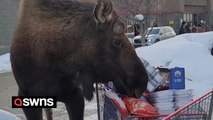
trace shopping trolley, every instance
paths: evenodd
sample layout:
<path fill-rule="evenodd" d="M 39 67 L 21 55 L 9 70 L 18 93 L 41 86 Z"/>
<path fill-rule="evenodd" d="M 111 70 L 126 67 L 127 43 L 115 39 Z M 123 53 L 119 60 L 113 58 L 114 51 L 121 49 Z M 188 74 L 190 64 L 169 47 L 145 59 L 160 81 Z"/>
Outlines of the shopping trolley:
<path fill-rule="evenodd" d="M 213 90 L 212 90 L 200 97 L 184 106 L 172 113 L 167 115 L 152 115 L 140 116 L 132 115 L 128 114 L 128 115 L 123 112 L 122 111 L 121 107 L 118 105 L 116 100 L 107 95 L 106 94 L 105 88 L 102 89 L 100 93 L 100 97 L 98 98 L 101 98 L 103 102 L 100 102 L 99 107 L 99 114 L 103 117 L 100 117 L 100 119 L 105 120 L 210 120 L 212 119 L 213 99 Z"/>
<path fill-rule="evenodd" d="M 212 120 L 213 98 L 213 90 L 210 91 L 204 95 L 191 102 L 179 109 L 175 112 L 170 114 L 163 119 L 166 120 Z"/>

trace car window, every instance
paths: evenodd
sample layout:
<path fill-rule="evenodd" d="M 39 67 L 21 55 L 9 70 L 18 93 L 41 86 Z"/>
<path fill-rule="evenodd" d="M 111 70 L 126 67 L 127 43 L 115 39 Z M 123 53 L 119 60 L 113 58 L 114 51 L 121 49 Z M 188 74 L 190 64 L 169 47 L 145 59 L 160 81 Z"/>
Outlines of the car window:
<path fill-rule="evenodd" d="M 151 29 L 153 30 L 149 29 L 148 32 L 148 34 L 158 34 L 159 33 L 160 29 Z M 151 31 L 150 32 L 150 30 L 151 30 Z"/>
<path fill-rule="evenodd" d="M 160 30 L 161 35 L 162 34 L 166 33 L 165 32 L 165 31 L 162 27 Z"/>
<path fill-rule="evenodd" d="M 165 33 L 166 33 L 170 32 L 169 28 L 164 28 Z"/>

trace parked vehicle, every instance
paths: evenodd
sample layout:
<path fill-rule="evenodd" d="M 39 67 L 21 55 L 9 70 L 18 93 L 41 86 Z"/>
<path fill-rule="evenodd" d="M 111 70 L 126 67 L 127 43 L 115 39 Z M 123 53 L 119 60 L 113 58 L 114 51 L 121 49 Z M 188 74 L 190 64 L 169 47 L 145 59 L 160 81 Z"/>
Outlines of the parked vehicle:
<path fill-rule="evenodd" d="M 142 46 L 141 35 L 137 35 L 139 36 L 135 36 L 132 41 L 132 43 L 135 48 L 140 47 Z"/>
<path fill-rule="evenodd" d="M 146 34 L 144 42 L 141 39 L 141 35 L 137 36 L 133 38 L 133 44 L 135 47 L 139 47 L 143 45 L 147 46 L 150 45 L 151 45 L 162 40 L 163 40 L 176 36 L 176 33 L 175 33 L 173 28 L 169 26 L 163 26 L 161 27 L 152 27 L 148 28 L 148 30 L 144 33 Z"/>
<path fill-rule="evenodd" d="M 150 45 L 160 41 L 163 40 L 176 36 L 176 34 L 172 27 L 168 26 L 161 26 L 163 27 L 158 27 L 148 28 L 147 34 L 146 36 L 145 43 L 146 45 Z"/>

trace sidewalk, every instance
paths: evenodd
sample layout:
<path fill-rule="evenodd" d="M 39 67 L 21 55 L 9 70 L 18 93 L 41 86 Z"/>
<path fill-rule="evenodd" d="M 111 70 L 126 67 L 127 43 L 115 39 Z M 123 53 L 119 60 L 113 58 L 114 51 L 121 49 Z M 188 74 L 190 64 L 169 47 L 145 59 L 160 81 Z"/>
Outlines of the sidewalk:
<path fill-rule="evenodd" d="M 7 73 L 1 73 L 0 76 L 0 109 L 2 109 L 10 112 L 17 115 L 19 118 L 24 119 L 23 112 L 22 113 L 21 109 L 12 109 L 11 106 L 11 96 L 17 96 L 18 90 L 17 85 L 11 72 Z"/>

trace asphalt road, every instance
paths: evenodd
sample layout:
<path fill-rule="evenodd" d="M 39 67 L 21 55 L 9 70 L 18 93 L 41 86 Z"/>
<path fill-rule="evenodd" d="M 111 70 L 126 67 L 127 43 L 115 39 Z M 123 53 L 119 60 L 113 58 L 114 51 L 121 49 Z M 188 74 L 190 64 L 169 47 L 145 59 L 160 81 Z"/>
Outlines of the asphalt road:
<path fill-rule="evenodd" d="M 13 109 L 11 106 L 11 96 L 16 96 L 17 94 L 17 89 L 18 91 L 17 85 L 11 72 L 9 73 L 1 73 L 0 76 L 0 109 L 2 109 L 10 112 L 14 114 L 15 114 L 22 119 L 24 119 L 23 113 L 21 109 Z"/>

